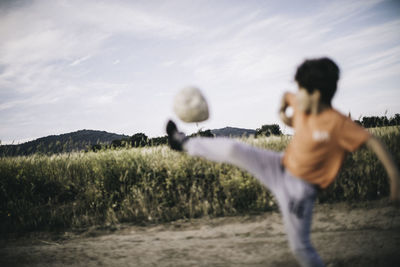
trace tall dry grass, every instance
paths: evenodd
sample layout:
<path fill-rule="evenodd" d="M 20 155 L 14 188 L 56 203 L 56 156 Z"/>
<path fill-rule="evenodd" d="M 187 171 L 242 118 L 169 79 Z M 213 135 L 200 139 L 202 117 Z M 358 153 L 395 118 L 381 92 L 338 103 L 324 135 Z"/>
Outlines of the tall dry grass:
<path fill-rule="evenodd" d="M 218 164 L 172 151 L 167 146 L 111 150 L 97 152 L 61 154 L 52 156 L 36 155 L 21 157 L 0 157 L 0 232 L 9 232 L 70 227 L 85 227 L 93 225 L 107 225 L 122 222 L 144 223 L 151 222 L 162 222 L 185 218 L 194 218 L 204 216 L 228 216 L 246 213 L 261 212 L 277 208 L 273 197 L 259 182 L 246 172 L 226 164 Z M 319 202 L 370 200 L 387 196 L 389 191 L 388 181 L 384 169 L 373 153 L 364 148 L 348 156 L 337 180 L 319 196 Z M 400 135 L 399 126 L 371 130 L 388 146 L 398 163 L 400 162 Z M 291 137 L 282 136 L 265 138 L 247 138 L 242 140 L 258 147 L 280 151 L 284 150 Z"/>

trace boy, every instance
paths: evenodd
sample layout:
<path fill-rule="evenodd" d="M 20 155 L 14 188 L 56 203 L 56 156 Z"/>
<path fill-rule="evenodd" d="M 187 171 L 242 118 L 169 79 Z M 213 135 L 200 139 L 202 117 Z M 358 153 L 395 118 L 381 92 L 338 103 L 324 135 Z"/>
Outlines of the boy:
<path fill-rule="evenodd" d="M 229 163 L 248 171 L 273 193 L 281 211 L 291 250 L 298 261 L 303 266 L 324 266 L 323 262 L 311 244 L 310 239 L 310 231 L 312 216 L 312 210 L 318 190 L 322 190 L 332 183 L 338 173 L 347 152 L 353 152 L 364 144 L 374 151 L 385 167 L 391 182 L 391 199 L 396 201 L 400 200 L 399 191 L 400 178 L 399 172 L 391 156 L 380 142 L 346 116 L 342 115 L 331 106 L 331 101 L 335 93 L 339 76 L 339 68 L 330 58 L 321 58 L 304 61 L 297 69 L 295 79 L 299 87 L 298 94 L 285 93 L 281 103 L 280 116 L 284 123 L 294 128 L 295 133 L 285 152 L 281 153 L 260 149 L 228 138 L 186 138 L 184 134 L 179 132 L 173 122 L 169 121 L 167 125 L 167 132 L 171 148 L 180 151 L 184 151 L 193 156 L 200 156 L 213 161 Z M 286 114 L 287 107 L 293 108 L 293 115 L 289 118 Z"/>

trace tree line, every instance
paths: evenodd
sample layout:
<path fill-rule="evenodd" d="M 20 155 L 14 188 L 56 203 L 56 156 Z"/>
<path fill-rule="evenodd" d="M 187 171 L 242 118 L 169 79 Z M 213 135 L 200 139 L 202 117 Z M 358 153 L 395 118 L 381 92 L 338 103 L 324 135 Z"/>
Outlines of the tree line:
<path fill-rule="evenodd" d="M 112 141 L 111 145 L 103 145 L 97 144 L 92 146 L 92 150 L 95 151 L 105 148 L 128 147 L 138 147 L 153 146 L 164 145 L 168 144 L 168 138 L 167 136 L 151 138 L 147 137 L 144 133 L 138 133 L 128 138 L 123 139 L 119 139 Z M 393 117 L 381 116 L 366 116 L 354 121 L 365 128 L 370 128 L 390 126 L 396 126 L 400 125 L 400 114 L 396 113 Z M 255 138 L 269 136 L 278 136 L 283 134 L 279 125 L 277 124 L 266 124 L 256 129 Z M 211 130 L 201 130 L 189 136 L 190 137 L 196 136 L 209 137 L 215 137 Z M 351 117 L 351 114 L 348 115 Z"/>
<path fill-rule="evenodd" d="M 375 116 L 363 117 L 359 120 L 355 120 L 355 122 L 359 124 L 365 128 L 386 127 L 384 126 L 396 126 L 400 125 L 400 114 L 396 113 L 393 117 L 381 116 Z"/>
<path fill-rule="evenodd" d="M 132 147 L 140 147 L 164 145 L 168 144 L 168 136 L 164 136 L 160 137 L 150 138 L 143 133 L 138 133 L 128 138 L 120 139 L 113 140 L 110 145 L 104 145 L 98 144 L 92 145 L 92 151 L 97 151 L 105 148 Z M 258 137 L 274 135 L 281 135 L 283 134 L 278 124 L 273 124 L 269 125 L 263 125 L 259 128 L 256 129 L 255 137 Z M 203 137 L 208 137 L 212 138 L 215 137 L 211 130 L 201 130 L 188 136 L 191 137 L 200 136 Z"/>

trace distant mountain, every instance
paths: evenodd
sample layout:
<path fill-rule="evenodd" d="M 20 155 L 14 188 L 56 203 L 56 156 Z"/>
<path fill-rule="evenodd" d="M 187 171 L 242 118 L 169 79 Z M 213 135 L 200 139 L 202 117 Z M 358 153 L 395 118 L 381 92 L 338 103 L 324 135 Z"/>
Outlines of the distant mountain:
<path fill-rule="evenodd" d="M 214 135 L 218 137 L 222 136 L 227 137 L 240 137 L 244 136 L 255 135 L 256 131 L 257 130 L 239 128 L 231 127 L 226 127 L 224 128 L 211 130 L 211 131 Z"/>
<path fill-rule="evenodd" d="M 53 135 L 16 145 L 0 145 L 0 156 L 8 156 L 27 155 L 39 152 L 49 154 L 82 150 L 94 144 L 110 144 L 114 140 L 118 139 L 129 138 L 127 135 L 121 135 L 104 131 L 88 130 L 79 130 L 79 131 L 58 135 Z"/>

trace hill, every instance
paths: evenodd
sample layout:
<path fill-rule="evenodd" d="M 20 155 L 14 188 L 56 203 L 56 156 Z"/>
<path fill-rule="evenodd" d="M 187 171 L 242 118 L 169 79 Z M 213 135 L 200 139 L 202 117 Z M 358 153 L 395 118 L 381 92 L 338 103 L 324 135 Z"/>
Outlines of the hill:
<path fill-rule="evenodd" d="M 79 131 L 58 135 L 52 135 L 36 139 L 25 143 L 13 145 L 0 145 L 0 156 L 13 156 L 28 155 L 36 153 L 51 154 L 75 151 L 84 150 L 95 144 L 110 144 L 114 141 L 121 140 L 127 140 L 132 139 L 135 135 L 131 137 L 130 136 L 111 133 L 105 131 L 89 130 L 79 130 Z M 211 133 L 218 137 L 222 136 L 229 137 L 239 137 L 253 135 L 257 132 L 255 130 L 231 127 L 226 127 L 224 128 L 211 130 Z M 163 144 L 167 142 L 165 137 L 149 139 L 158 144 Z"/>
<path fill-rule="evenodd" d="M 55 153 L 68 152 L 85 149 L 92 144 L 110 144 L 113 140 L 127 138 L 130 136 L 106 132 L 107 131 L 87 130 L 86 129 L 59 135 L 52 135 L 24 143 L 15 145 L 0 145 L 0 156 L 8 156 L 27 155 L 37 153 L 46 153 L 44 154 Z"/>
<path fill-rule="evenodd" d="M 214 135 L 218 137 L 222 136 L 229 137 L 240 137 L 245 136 L 247 137 L 251 135 L 255 135 L 256 131 L 257 130 L 239 128 L 231 127 L 223 127 L 225 128 L 211 130 L 211 131 Z"/>

